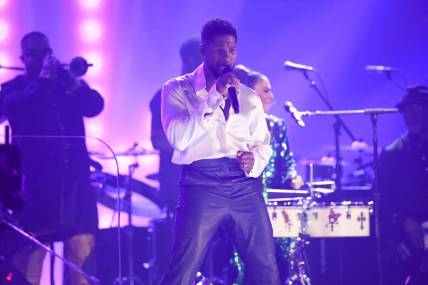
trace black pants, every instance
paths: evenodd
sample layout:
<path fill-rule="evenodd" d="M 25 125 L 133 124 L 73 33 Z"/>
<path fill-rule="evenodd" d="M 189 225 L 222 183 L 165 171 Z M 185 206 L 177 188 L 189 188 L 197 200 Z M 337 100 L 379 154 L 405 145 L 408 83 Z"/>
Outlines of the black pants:
<path fill-rule="evenodd" d="M 224 223 L 230 225 L 230 234 L 245 265 L 245 283 L 257 285 L 280 285 L 276 262 L 272 230 L 265 203 L 262 196 L 262 184 L 260 179 L 248 178 L 240 168 L 236 159 L 220 158 L 221 159 L 200 160 L 183 167 L 180 182 L 180 195 L 176 214 L 175 237 L 172 255 L 168 271 L 160 284 L 167 285 L 188 285 L 192 284 L 204 258 L 209 242 L 219 227 Z"/>

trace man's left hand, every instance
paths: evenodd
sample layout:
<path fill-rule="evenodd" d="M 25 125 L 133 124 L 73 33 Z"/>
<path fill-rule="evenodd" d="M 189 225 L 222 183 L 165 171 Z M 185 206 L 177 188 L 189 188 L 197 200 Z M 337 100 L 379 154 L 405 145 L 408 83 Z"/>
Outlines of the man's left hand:
<path fill-rule="evenodd" d="M 242 151 L 238 151 L 237 156 L 237 158 L 240 164 L 241 169 L 243 170 L 248 174 L 253 168 L 255 160 L 252 152 Z"/>

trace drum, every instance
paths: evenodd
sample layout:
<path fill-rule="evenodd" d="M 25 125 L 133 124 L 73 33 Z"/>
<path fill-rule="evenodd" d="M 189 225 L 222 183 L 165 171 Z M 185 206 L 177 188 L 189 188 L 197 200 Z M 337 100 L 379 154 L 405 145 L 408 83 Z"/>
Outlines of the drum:
<path fill-rule="evenodd" d="M 301 210 L 299 206 L 293 203 L 285 203 L 280 205 L 276 205 L 276 203 L 268 204 L 268 212 L 272 226 L 273 230 L 273 237 L 298 237 L 300 232 L 300 216 Z"/>
<path fill-rule="evenodd" d="M 96 189 L 98 202 L 97 206 L 99 219 L 99 229 L 104 229 L 118 226 L 118 210 L 120 205 L 120 227 L 128 226 L 128 209 L 131 208 L 131 221 L 133 226 L 144 227 L 148 226 L 153 220 L 163 218 L 164 214 L 162 204 L 157 189 L 135 179 L 131 179 L 127 176 L 121 175 L 119 177 L 103 172 L 93 172 L 91 175 L 91 185 Z M 131 191 L 131 204 L 124 199 L 127 188 Z M 121 201 L 119 205 L 119 200 Z"/>
<path fill-rule="evenodd" d="M 370 214 L 372 209 L 371 205 L 365 205 L 364 203 L 354 202 L 344 202 L 339 204 L 332 203 L 328 205 L 316 205 L 309 210 L 307 214 L 307 228 L 306 233 L 311 237 L 366 237 L 370 236 Z"/>
<path fill-rule="evenodd" d="M 268 211 L 273 229 L 273 237 L 298 237 L 300 233 L 316 238 L 339 237 L 366 237 L 370 236 L 370 216 L 372 212 L 372 203 L 352 202 L 331 203 L 329 204 L 311 203 L 306 212 L 303 216 L 303 207 L 301 202 L 289 202 L 280 204 L 271 202 L 268 206 Z M 304 227 L 301 226 L 304 221 Z"/>

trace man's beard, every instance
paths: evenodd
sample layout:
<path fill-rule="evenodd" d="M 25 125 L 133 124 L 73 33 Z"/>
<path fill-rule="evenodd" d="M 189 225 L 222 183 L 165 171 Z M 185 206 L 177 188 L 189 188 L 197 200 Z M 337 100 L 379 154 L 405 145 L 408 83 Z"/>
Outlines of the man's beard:
<path fill-rule="evenodd" d="M 233 70 L 233 65 L 226 65 L 222 64 L 220 65 L 210 66 L 208 67 L 210 71 L 213 75 L 216 79 L 217 78 L 221 75 L 227 72 L 229 72 Z"/>

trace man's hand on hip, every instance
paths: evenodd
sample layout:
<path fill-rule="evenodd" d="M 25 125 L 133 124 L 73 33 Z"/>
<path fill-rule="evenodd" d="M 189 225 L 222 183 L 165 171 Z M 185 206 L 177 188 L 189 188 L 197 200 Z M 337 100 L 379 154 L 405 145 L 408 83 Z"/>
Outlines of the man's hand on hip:
<path fill-rule="evenodd" d="M 238 151 L 237 156 L 237 158 L 240 164 L 241 169 L 243 170 L 248 174 L 253 168 L 255 161 L 254 156 L 252 152 L 242 151 Z"/>

